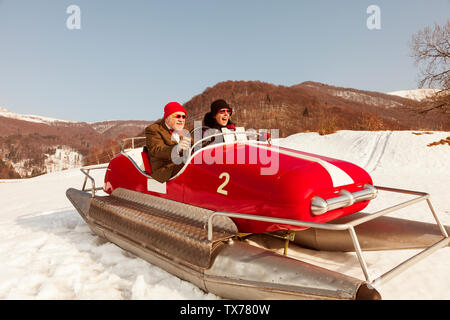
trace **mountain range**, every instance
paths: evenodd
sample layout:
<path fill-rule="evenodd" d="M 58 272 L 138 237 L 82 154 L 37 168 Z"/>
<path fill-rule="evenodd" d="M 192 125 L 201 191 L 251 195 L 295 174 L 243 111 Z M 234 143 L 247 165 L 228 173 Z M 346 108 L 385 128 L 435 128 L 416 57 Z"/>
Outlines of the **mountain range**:
<path fill-rule="evenodd" d="M 36 176 L 48 172 L 57 171 L 100 161 L 109 159 L 109 153 L 118 153 L 119 149 L 118 139 L 135 136 L 142 132 L 145 127 L 152 123 L 152 121 L 139 121 L 135 120 L 125 121 L 109 121 L 90 123 L 69 121 L 32 115 L 22 115 L 14 113 L 4 108 L 0 108 L 0 178 L 20 178 Z"/>
<path fill-rule="evenodd" d="M 355 130 L 450 130 L 450 115 L 435 110 L 425 113 L 420 113 L 424 102 L 396 95 L 377 92 L 338 87 L 311 81 L 287 87 L 256 81 L 228 81 L 219 83 L 193 98 L 184 105 L 191 115 L 187 124 L 192 127 L 194 120 L 201 120 L 204 114 L 209 111 L 210 103 L 216 99 L 224 99 L 231 104 L 233 111 L 233 121 L 240 126 L 257 129 L 262 128 L 268 129 L 277 128 L 281 137 L 285 137 L 294 133 L 312 131 L 324 134 L 346 129 Z"/>
<path fill-rule="evenodd" d="M 233 108 L 233 121 L 239 126 L 256 129 L 279 129 L 279 137 L 285 137 L 295 133 L 312 131 L 326 134 L 341 130 L 431 130 L 450 131 L 450 115 L 434 110 L 425 113 L 421 112 L 428 93 L 422 90 L 400 91 L 389 94 L 339 87 L 310 81 L 291 86 L 276 85 L 259 81 L 225 81 L 208 88 L 184 104 L 189 116 L 186 125 L 188 129 L 192 129 L 195 120 L 201 121 L 205 113 L 209 111 L 211 102 L 217 99 L 225 99 Z M 94 122 L 96 123 L 75 122 L 32 115 L 20 115 L 0 107 L 0 178 L 18 178 L 29 177 L 82 165 L 108 162 L 119 150 L 119 141 L 125 137 L 142 136 L 144 128 L 154 121 L 131 120 Z"/>

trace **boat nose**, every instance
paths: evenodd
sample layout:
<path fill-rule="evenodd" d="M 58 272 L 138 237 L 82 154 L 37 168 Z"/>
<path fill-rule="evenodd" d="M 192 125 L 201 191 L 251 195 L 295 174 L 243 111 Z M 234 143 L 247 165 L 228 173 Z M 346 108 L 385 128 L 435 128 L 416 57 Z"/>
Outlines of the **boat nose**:
<path fill-rule="evenodd" d="M 84 192 L 73 188 L 69 188 L 66 192 L 66 196 L 71 202 L 83 218 L 86 220 L 90 207 L 92 197 L 90 193 Z"/>

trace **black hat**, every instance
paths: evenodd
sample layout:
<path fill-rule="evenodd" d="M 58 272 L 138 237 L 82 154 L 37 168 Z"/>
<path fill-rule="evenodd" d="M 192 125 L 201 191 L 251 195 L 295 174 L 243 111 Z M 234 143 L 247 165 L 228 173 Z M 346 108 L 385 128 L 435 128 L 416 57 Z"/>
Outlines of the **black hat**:
<path fill-rule="evenodd" d="M 211 107 L 211 112 L 213 116 L 217 114 L 220 109 L 227 108 L 231 110 L 232 112 L 232 109 L 226 101 L 222 99 L 218 99 L 212 103 L 210 109 Z"/>

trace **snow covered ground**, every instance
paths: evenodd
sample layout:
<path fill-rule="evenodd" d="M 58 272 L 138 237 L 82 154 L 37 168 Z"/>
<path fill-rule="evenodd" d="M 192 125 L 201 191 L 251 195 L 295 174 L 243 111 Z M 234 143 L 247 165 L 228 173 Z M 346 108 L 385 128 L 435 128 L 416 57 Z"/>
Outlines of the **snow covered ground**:
<path fill-rule="evenodd" d="M 65 190 L 70 187 L 81 188 L 83 176 L 77 168 L 24 180 L 0 180 L 0 299 L 220 299 L 214 295 L 205 293 L 190 283 L 181 280 L 110 243 L 104 241 L 92 233 L 65 196 Z M 365 168 L 371 175 L 375 184 L 428 192 L 439 216 L 446 225 L 450 225 L 450 145 L 427 146 L 427 144 L 450 136 L 450 132 L 415 135 L 411 131 L 399 132 L 364 132 L 340 131 L 331 135 L 321 136 L 315 133 L 296 134 L 278 141 L 284 146 L 350 161 Z M 445 248 L 435 253 L 392 280 L 377 288 L 385 299 L 450 299 L 450 248 Z M 354 253 L 332 253 L 303 250 L 300 255 L 306 260 L 363 279 L 363 275 Z M 413 254 L 415 250 L 365 253 L 370 273 L 377 276 Z M 431 215 L 424 204 L 419 204 L 401 212 L 400 216 L 432 223 Z M 370 204 L 367 211 L 376 210 L 394 201 L 400 201 L 401 197 L 383 198 L 380 192 L 380 199 Z M 97 181 L 103 181 L 104 171 L 93 173 Z"/>

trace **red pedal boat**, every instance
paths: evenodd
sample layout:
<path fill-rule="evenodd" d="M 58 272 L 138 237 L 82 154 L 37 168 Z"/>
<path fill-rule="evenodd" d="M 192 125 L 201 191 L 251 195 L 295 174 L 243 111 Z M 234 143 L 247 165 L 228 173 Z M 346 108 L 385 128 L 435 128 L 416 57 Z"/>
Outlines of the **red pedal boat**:
<path fill-rule="evenodd" d="M 368 172 L 352 163 L 277 146 L 268 141 L 263 142 L 250 139 L 254 133 L 239 128 L 236 132 L 223 132 L 224 142 L 202 147 L 204 140 L 197 141 L 186 156 L 186 161 L 182 170 L 167 182 L 160 183 L 152 178 L 147 153 L 141 148 L 124 149 L 106 165 L 81 168 L 86 177 L 82 190 L 68 189 L 66 195 L 94 232 L 204 290 L 226 298 L 238 299 L 377 299 L 381 296 L 373 286 L 386 281 L 440 248 L 449 246 L 448 227 L 441 224 L 426 193 L 375 186 Z M 288 246 L 297 246 L 319 250 L 356 252 L 365 280 L 358 279 L 297 260 L 289 255 Z M 371 276 L 363 255 L 363 250 L 392 250 L 406 248 L 426 248 L 421 252 L 375 279 Z M 384 215 L 425 200 L 436 221 L 436 225 L 389 217 Z M 377 196 L 378 191 L 399 193 L 415 197 L 399 204 L 370 214 L 360 212 Z M 89 171 L 106 168 L 104 187 L 97 187 Z M 95 192 L 102 188 L 109 196 L 100 196 Z M 274 247 L 285 247 L 281 254 L 273 252 Z M 86 189 L 88 178 L 92 183 L 92 188 Z"/>

